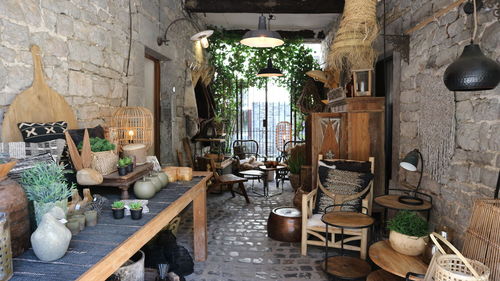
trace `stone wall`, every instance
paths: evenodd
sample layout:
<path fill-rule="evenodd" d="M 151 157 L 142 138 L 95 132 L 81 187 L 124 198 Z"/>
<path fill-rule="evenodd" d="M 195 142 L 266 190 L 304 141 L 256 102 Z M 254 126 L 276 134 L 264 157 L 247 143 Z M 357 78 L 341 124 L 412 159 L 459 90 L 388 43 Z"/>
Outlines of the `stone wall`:
<path fill-rule="evenodd" d="M 470 41 L 472 16 L 466 16 L 461 6 L 432 22 L 423 28 L 410 34 L 410 63 L 400 62 L 401 73 L 394 73 L 394 79 L 399 79 L 400 91 L 394 93 L 399 101 L 398 107 L 399 115 L 394 117 L 399 130 L 395 130 L 399 145 L 395 150 L 401 158 L 415 147 L 423 152 L 426 165 L 422 187 L 424 192 L 433 196 L 434 206 L 432 213 L 432 222 L 436 225 L 445 225 L 454 228 L 459 236 L 458 245 L 463 241 L 463 234 L 469 222 L 471 209 L 476 198 L 493 197 L 500 166 L 500 87 L 490 91 L 474 92 L 450 92 L 443 84 L 443 74 L 447 66 L 455 60 Z M 414 26 L 440 9 L 454 2 L 454 0 L 426 1 L 394 1 L 387 4 L 387 16 L 390 32 L 402 32 Z M 486 55 L 500 61 L 500 22 L 493 16 L 493 12 L 482 9 L 478 15 L 479 24 L 476 41 Z M 399 168 L 399 178 L 416 184 L 417 178 L 416 173 L 407 173 Z M 434 154 L 440 150 L 429 147 L 439 137 L 445 138 L 441 156 Z M 437 161 L 445 166 L 437 172 L 430 166 Z M 396 168 L 398 163 L 392 163 Z M 393 180 L 392 185 L 397 185 Z"/>
<path fill-rule="evenodd" d="M 189 21 L 179 21 L 168 32 L 169 45 L 159 47 L 156 42 L 156 37 L 163 33 L 167 25 L 175 19 L 185 17 L 182 7 L 182 1 L 172 0 L 131 0 L 132 38 L 129 72 L 128 79 L 126 76 L 129 47 L 130 29 L 129 0 L 46 0 L 42 1 L 28 0 L 1 0 L 0 5 L 0 120 L 15 96 L 30 86 L 33 78 L 32 60 L 29 48 L 32 43 L 41 47 L 46 78 L 49 85 L 65 97 L 75 110 L 80 126 L 93 126 L 106 123 L 116 108 L 127 104 L 127 82 L 129 105 L 140 104 L 144 93 L 144 63 L 146 50 L 161 59 L 161 140 L 161 161 L 165 163 L 174 162 L 173 151 L 180 146 L 180 139 L 186 135 L 185 128 L 184 93 L 190 80 L 190 73 L 187 69 L 187 62 L 203 62 L 204 52 L 199 45 L 188 38 L 197 31 Z"/>

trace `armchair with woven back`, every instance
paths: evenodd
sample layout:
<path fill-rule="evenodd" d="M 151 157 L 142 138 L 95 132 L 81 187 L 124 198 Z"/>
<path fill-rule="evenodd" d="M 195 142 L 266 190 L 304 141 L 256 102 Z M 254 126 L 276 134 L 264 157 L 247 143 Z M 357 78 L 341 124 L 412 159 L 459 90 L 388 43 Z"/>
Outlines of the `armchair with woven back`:
<path fill-rule="evenodd" d="M 325 211 L 356 211 L 365 213 L 371 215 L 372 208 L 373 188 L 374 158 L 370 157 L 369 161 L 358 161 L 342 159 L 323 160 L 319 160 L 317 174 L 317 186 L 310 193 L 302 195 L 302 226 L 301 255 L 307 255 L 307 247 L 311 245 L 324 247 L 327 238 L 329 247 L 336 248 L 340 248 L 341 244 L 340 237 L 341 229 L 334 227 L 328 227 L 329 235 L 326 235 L 325 225 L 322 221 L 321 218 Z M 362 229 L 344 229 L 344 249 L 348 250 L 359 251 L 361 259 L 366 259 L 368 243 L 368 228 Z M 336 206 L 332 209 L 332 205 Z"/>

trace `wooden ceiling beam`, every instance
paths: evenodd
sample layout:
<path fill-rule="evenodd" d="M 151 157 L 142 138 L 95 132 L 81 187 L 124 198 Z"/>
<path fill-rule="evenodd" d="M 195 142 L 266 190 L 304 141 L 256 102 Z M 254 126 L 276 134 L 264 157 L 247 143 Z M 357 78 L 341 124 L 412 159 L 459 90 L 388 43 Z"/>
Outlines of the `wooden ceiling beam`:
<path fill-rule="evenodd" d="M 332 13 L 343 13 L 344 0 L 259 0 L 186 0 L 185 7 L 189 12 L 206 13 L 266 13 L 281 14 L 285 13 L 292 14 L 309 14 Z"/>

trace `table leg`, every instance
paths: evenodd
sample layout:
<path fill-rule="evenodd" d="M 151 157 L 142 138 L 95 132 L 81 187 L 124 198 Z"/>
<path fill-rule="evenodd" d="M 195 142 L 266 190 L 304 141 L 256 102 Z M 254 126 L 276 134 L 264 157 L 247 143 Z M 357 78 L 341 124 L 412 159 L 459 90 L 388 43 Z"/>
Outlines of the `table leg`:
<path fill-rule="evenodd" d="M 193 228 L 194 236 L 194 255 L 196 261 L 205 261 L 207 257 L 207 221 L 206 198 L 205 188 L 197 194 L 193 201 L 193 218 L 194 230 Z"/>
<path fill-rule="evenodd" d="M 269 197 L 269 188 L 268 184 L 269 186 L 268 179 L 268 171 L 264 171 L 264 195 L 265 197 Z"/>
<path fill-rule="evenodd" d="M 121 199 L 124 200 L 129 199 L 129 191 L 128 193 L 129 186 L 122 186 L 118 187 L 121 189 Z"/>

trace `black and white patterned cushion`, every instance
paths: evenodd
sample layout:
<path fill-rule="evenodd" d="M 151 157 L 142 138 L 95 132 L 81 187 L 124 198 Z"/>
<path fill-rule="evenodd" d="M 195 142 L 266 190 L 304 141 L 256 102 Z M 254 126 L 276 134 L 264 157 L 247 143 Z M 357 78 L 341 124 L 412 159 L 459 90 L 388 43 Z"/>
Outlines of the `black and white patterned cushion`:
<path fill-rule="evenodd" d="M 56 121 L 58 122 L 40 123 L 35 123 L 25 122 L 17 123 L 25 142 L 43 142 L 58 139 L 64 139 L 65 137 L 64 133 L 67 128 L 67 122 L 63 121 Z"/>
<path fill-rule="evenodd" d="M 45 142 L 33 143 L 22 142 L 18 142 L 0 143 L 0 153 L 6 153 L 12 158 L 18 159 L 22 159 L 47 153 L 49 153 L 54 157 L 54 161 L 58 164 L 61 159 L 63 151 L 66 145 L 66 141 L 62 139 L 58 139 Z"/>

